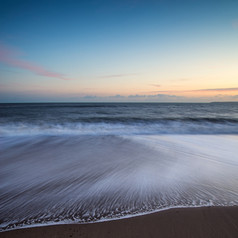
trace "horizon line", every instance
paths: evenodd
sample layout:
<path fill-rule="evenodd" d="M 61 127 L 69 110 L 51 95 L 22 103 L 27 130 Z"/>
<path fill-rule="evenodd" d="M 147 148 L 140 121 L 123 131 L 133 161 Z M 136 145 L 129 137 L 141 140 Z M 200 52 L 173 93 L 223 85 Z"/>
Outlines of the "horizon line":
<path fill-rule="evenodd" d="M 50 101 L 48 102 L 0 102 L 0 104 L 75 104 L 79 103 L 84 104 L 94 103 L 98 103 L 102 104 L 102 103 L 106 104 L 117 103 L 126 104 L 126 103 L 130 104 L 134 103 L 139 104 L 144 104 L 148 103 L 153 104 L 151 103 L 156 104 L 156 103 L 165 104 L 177 104 L 175 103 L 182 104 L 201 104 L 218 103 L 238 103 L 238 101 L 220 101 L 202 102 L 142 102 L 134 101 L 136 102 L 131 101 L 125 102 L 115 102 L 117 101 L 109 102 L 100 102 L 96 101 L 82 102 L 78 101 L 80 102 L 59 102 L 61 101 L 57 102 Z"/>

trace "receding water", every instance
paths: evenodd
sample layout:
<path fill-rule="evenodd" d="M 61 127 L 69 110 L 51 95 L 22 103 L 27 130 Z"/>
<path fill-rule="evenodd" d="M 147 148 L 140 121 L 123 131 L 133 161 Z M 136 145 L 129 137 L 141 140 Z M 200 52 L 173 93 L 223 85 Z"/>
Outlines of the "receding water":
<path fill-rule="evenodd" d="M 227 206 L 238 205 L 238 109 L 237 104 L 59 104 L 1 104 L 0 151 L 0 212 L 1 230 L 9 229 L 31 225 L 64 222 L 89 222 L 138 214 L 171 207 L 190 206 Z"/>

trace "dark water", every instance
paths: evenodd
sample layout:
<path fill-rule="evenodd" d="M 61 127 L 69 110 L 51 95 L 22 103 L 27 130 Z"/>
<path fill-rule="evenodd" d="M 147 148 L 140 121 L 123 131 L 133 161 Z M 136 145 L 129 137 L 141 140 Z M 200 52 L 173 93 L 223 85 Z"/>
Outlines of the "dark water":
<path fill-rule="evenodd" d="M 60 134 L 78 134 L 82 135 L 99 134 L 157 134 L 238 134 L 238 103 L 182 104 L 165 103 L 161 104 L 151 103 L 95 103 L 86 103 L 82 104 L 78 103 L 66 104 L 0 104 L 0 120 L 1 126 L 0 133 L 3 135 L 13 135 Z"/>
<path fill-rule="evenodd" d="M 2 230 L 41 224 L 87 222 L 139 214 L 172 207 L 211 206 L 215 205 L 226 206 L 238 205 L 238 103 L 184 104 L 155 104 L 97 103 L 81 104 L 73 103 L 71 104 L 0 104 L 0 226 Z"/>

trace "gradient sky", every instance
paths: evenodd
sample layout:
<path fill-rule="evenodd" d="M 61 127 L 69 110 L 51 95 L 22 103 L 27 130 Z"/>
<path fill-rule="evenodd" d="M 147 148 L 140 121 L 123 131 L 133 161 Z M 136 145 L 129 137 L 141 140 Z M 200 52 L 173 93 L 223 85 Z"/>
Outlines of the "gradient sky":
<path fill-rule="evenodd" d="M 238 101 L 238 0 L 211 1 L 191 0 L 187 1 L 163 0 L 142 0 L 98 1 L 94 0 L 72 1 L 1 0 L 0 15 L 0 102 L 82 102 L 99 101 L 188 102 L 233 101 Z"/>

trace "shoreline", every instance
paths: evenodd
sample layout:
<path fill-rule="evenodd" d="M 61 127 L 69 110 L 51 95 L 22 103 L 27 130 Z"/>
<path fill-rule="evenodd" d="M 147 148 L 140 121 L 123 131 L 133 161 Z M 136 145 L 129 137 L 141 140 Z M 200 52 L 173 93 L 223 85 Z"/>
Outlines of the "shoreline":
<path fill-rule="evenodd" d="M 217 208 L 228 207 L 238 207 L 238 205 L 229 205 L 225 206 L 219 205 L 202 205 L 200 206 L 175 206 L 167 207 L 159 209 L 156 209 L 152 211 L 147 211 L 139 213 L 129 214 L 122 216 L 115 217 L 111 218 L 105 218 L 97 220 L 87 222 L 76 221 L 78 220 L 73 221 L 69 219 L 70 220 L 63 220 L 58 222 L 38 223 L 27 225 L 20 226 L 4 230 L 0 230 L 0 234 L 3 232 L 18 230 L 23 229 L 27 229 L 39 227 L 45 227 L 63 225 L 73 225 L 77 224 L 78 225 L 82 225 L 107 222 L 133 218 L 140 216 L 144 216 L 162 212 L 169 210 L 177 209 L 181 209 L 200 208 L 209 208 L 213 207 Z"/>
<path fill-rule="evenodd" d="M 128 217 L 126 218 L 122 217 L 118 219 L 101 221 L 90 223 L 72 224 L 64 224 L 44 225 L 8 230 L 0 233 L 0 237 L 6 238 L 25 237 L 63 237 L 61 238 L 70 237 L 126 237 L 172 237 L 205 237 L 219 237 L 223 238 L 228 237 L 235 238 L 238 234 L 238 206 L 222 207 L 213 207 L 172 208 L 145 214 Z"/>

